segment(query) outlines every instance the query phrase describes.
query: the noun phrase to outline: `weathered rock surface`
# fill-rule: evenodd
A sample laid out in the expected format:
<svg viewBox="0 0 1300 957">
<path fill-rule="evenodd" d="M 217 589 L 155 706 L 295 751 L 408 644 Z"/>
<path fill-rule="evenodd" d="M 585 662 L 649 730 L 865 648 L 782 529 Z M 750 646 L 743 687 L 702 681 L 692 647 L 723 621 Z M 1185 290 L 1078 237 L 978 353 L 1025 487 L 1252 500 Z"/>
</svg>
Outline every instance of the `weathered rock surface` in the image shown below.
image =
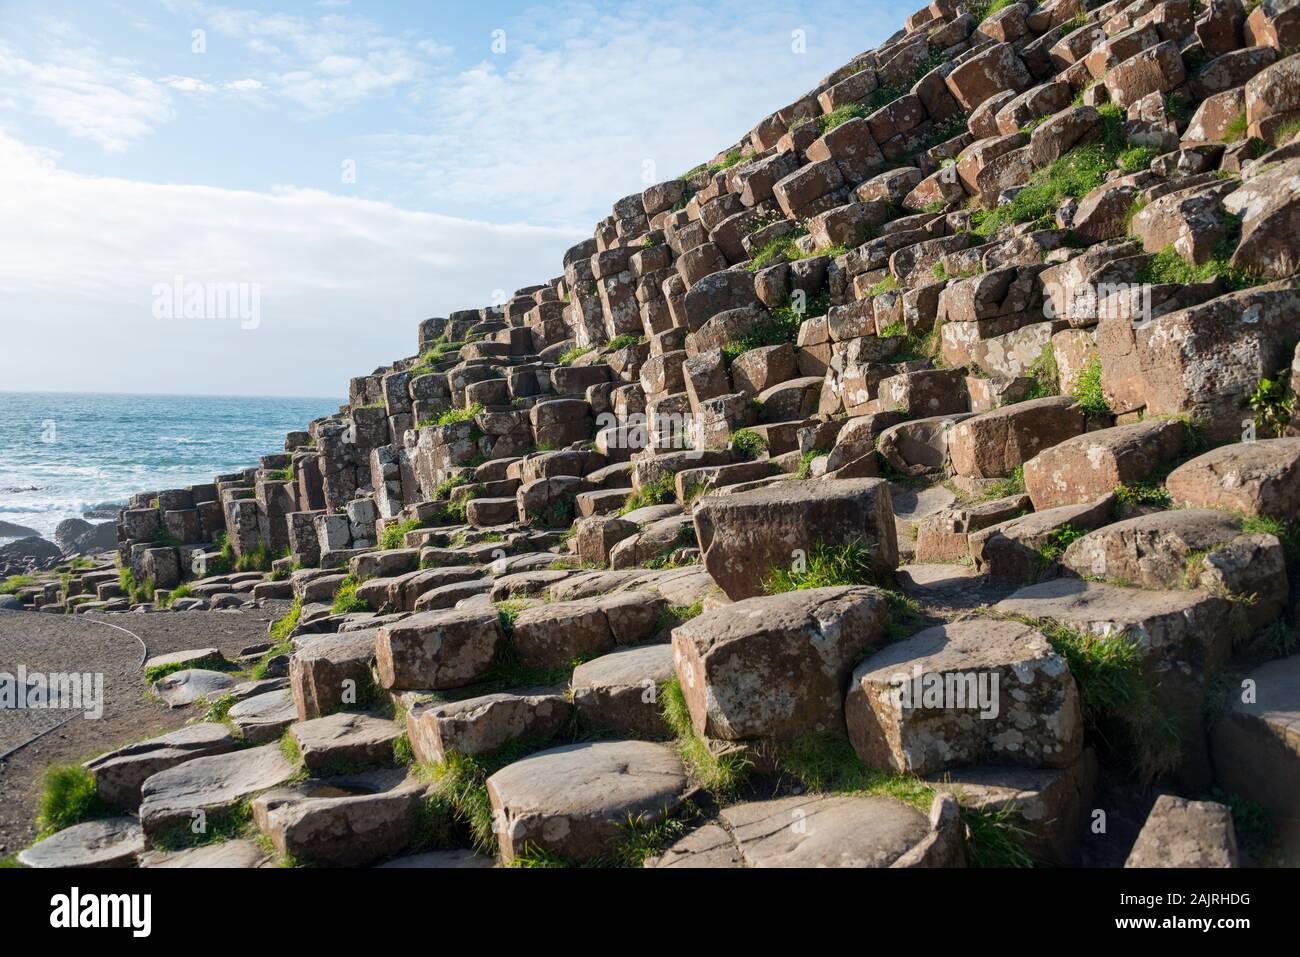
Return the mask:
<svg viewBox="0 0 1300 957">
<path fill-rule="evenodd" d="M 507 766 L 487 779 L 487 788 L 493 810 L 500 823 L 498 837 L 502 862 L 509 863 L 531 846 L 577 862 L 599 860 L 614 852 L 629 818 L 649 825 L 674 813 L 689 791 L 685 770 L 673 749 L 669 745 L 638 741 L 596 741 L 559 747 L 537 753 Z"/>
<path fill-rule="evenodd" d="M 712 738 L 736 741 L 752 739 L 790 740 L 807 731 L 839 731 L 843 721 L 843 694 L 848 674 L 866 651 L 880 639 L 888 609 L 883 594 L 866 586 L 812 589 L 746 600 L 707 612 L 676 628 L 673 633 L 674 666 L 697 734 Z"/>
</svg>

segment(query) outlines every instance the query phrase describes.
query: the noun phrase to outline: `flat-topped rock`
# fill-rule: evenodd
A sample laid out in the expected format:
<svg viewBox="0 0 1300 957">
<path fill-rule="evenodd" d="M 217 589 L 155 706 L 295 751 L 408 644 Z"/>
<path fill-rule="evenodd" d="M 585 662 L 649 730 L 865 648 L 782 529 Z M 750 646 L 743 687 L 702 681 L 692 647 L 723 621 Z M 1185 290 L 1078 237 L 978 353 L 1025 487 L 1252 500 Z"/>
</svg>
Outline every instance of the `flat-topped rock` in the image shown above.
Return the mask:
<svg viewBox="0 0 1300 957">
<path fill-rule="evenodd" d="M 1074 535 L 1104 526 L 1111 521 L 1114 498 L 1110 495 L 1095 502 L 1078 505 L 1061 506 L 1031 513 L 970 533 L 967 540 L 976 571 L 998 582 L 1026 582 L 1048 577 L 1056 572 L 1054 553 L 1058 558 L 1064 549 L 1060 545 L 1063 535 Z"/>
<path fill-rule="evenodd" d="M 289 676 L 299 720 L 321 717 L 343 709 L 350 701 L 355 704 L 357 692 L 369 683 L 371 663 L 375 660 L 376 629 L 363 630 L 320 636 L 304 641 L 291 658 Z"/>
<path fill-rule="evenodd" d="M 791 740 L 806 732 L 841 728 L 843 721 L 843 693 L 850 670 L 881 637 L 888 611 L 885 597 L 875 588 L 857 586 L 801 590 L 746 600 L 707 611 L 674 629 L 672 639 L 674 664 L 695 730 L 699 735 L 726 740 L 773 739 Z"/>
<path fill-rule="evenodd" d="M 1084 432 L 1085 417 L 1077 402 L 1069 396 L 1051 396 L 1018 403 L 964 419 L 955 425 L 948 447 L 953 469 L 959 475 L 982 478 L 993 478 L 1006 476 L 1044 450 Z"/>
<path fill-rule="evenodd" d="M 953 794 L 963 807 L 1003 814 L 1012 813 L 1016 824 L 1024 830 L 1023 846 L 1035 861 L 1064 866 L 1078 866 L 1081 836 L 1088 832 L 1086 813 L 1094 806 L 1098 769 L 1096 755 L 1086 748 L 1078 761 L 1067 768 L 1032 768 L 1007 765 L 982 766 L 952 769 L 928 777 L 926 782 L 937 790 Z"/>
<path fill-rule="evenodd" d="M 1300 438 L 1282 438 L 1220 446 L 1177 467 L 1166 479 L 1166 486 L 1175 504 L 1189 507 L 1222 509 L 1250 515 L 1263 515 L 1286 522 L 1293 520 L 1300 511 Z"/>
<path fill-rule="evenodd" d="M 355 775 L 309 780 L 262 794 L 252 800 L 253 817 L 259 829 L 268 836 L 279 853 L 290 855 L 295 861 L 314 866 L 345 867 L 370 864 L 405 851 L 415 839 L 420 806 L 427 785 L 407 775 L 406 769 L 383 769 Z"/>
<path fill-rule="evenodd" d="M 136 820 L 128 816 L 83 822 L 60 831 L 19 852 L 17 858 L 19 865 L 30 868 L 114 868 L 135 866 L 136 856 L 144 851 L 144 833 Z"/>
<path fill-rule="evenodd" d="M 1224 789 L 1257 802 L 1269 810 L 1284 845 L 1293 850 L 1300 847 L 1300 810 L 1295 801 L 1300 789 L 1300 654 L 1288 657 L 1251 668 L 1242 677 L 1252 682 L 1250 700 L 1245 700 L 1247 686 L 1234 685 L 1228 697 L 1226 714 L 1214 724 L 1211 734 L 1211 754 L 1216 777 Z"/>
<path fill-rule="evenodd" d="M 497 612 L 492 608 L 456 608 L 418 614 L 379 628 L 376 644 L 377 669 L 383 687 L 389 689 L 441 689 L 461 687 L 485 679 L 488 675 L 504 637 Z"/>
<path fill-rule="evenodd" d="M 191 828 L 212 823 L 212 819 L 229 812 L 240 802 L 258 793 L 287 783 L 296 773 L 277 743 L 220 755 L 198 758 L 153 775 L 143 783 L 140 820 L 146 835 L 153 839 L 173 828 Z"/>
<path fill-rule="evenodd" d="M 297 719 L 297 712 L 292 693 L 287 689 L 279 689 L 256 695 L 239 702 L 232 706 L 227 713 L 227 717 L 239 730 L 244 740 L 252 744 L 258 744 L 279 738 L 285 729 Z"/>
<path fill-rule="evenodd" d="M 1125 868 L 1172 867 L 1183 868 L 1231 868 L 1237 866 L 1237 846 L 1232 816 L 1227 806 L 1216 802 L 1195 801 L 1166 794 L 1157 799 L 1125 863 Z"/>
<path fill-rule="evenodd" d="M 1186 427 L 1178 420 L 1152 420 L 1085 433 L 1053 445 L 1025 463 L 1024 470 L 1025 487 L 1037 510 L 1093 502 L 1113 492 L 1116 487 L 1145 479 L 1162 464 L 1173 461 L 1182 453 L 1186 442 Z"/>
<path fill-rule="evenodd" d="M 738 600 L 762 594 L 764 583 L 775 569 L 789 569 L 800 554 L 806 556 L 814 545 L 856 541 L 869 551 L 871 564 L 882 575 L 895 569 L 899 560 L 889 484 L 879 478 L 788 483 L 733 495 L 707 497 L 698 504 L 694 513 L 695 528 L 707 571 L 730 598 Z"/>
<path fill-rule="evenodd" d="M 535 668 L 562 668 L 571 665 L 577 659 L 597 656 L 613 650 L 615 646 L 635 644 L 649 639 L 658 630 L 660 615 L 667 606 L 667 600 L 649 591 L 631 590 L 568 602 L 553 602 L 526 608 L 518 614 L 513 627 L 513 641 L 520 660 L 525 666 Z"/>
<path fill-rule="evenodd" d="M 571 681 L 572 700 L 584 725 L 620 731 L 636 737 L 663 737 L 666 733 L 657 690 L 674 675 L 672 647 L 668 644 L 653 644 L 618 650 L 580 665 L 574 670 Z"/>
<path fill-rule="evenodd" d="M 860 759 L 872 766 L 925 775 L 953 767 L 1000 764 L 1040 767 L 1066 767 L 1078 759 L 1083 743 L 1083 724 L 1077 688 L 1064 659 L 1057 655 L 1041 632 L 1016 622 L 969 620 L 934 627 L 886 647 L 866 659 L 853 673 L 844 707 L 849 737 Z"/>
<path fill-rule="evenodd" d="M 368 714 L 353 712 L 339 712 L 328 716 L 294 724 L 290 731 L 301 755 L 304 766 L 312 772 L 320 772 L 333 767 L 357 767 L 390 765 L 395 759 L 393 748 L 401 730 L 397 723 Z"/>
<path fill-rule="evenodd" d="M 930 816 L 900 801 L 888 797 L 811 794 L 733 804 L 719 812 L 726 828 L 710 824 L 683 837 L 645 865 L 649 867 L 765 867 L 801 868 L 816 867 L 853 868 L 961 866 L 964 862 L 962 829 L 954 800 L 948 796 L 936 797 Z"/>
<path fill-rule="evenodd" d="M 690 791 L 684 767 L 672 746 L 664 744 L 637 741 L 593 741 L 555 748 L 532 755 L 495 772 L 486 783 L 493 810 L 499 823 L 498 836 L 501 860 L 508 864 L 531 846 L 576 862 L 605 859 L 615 851 L 630 819 L 649 825 L 673 813 Z"/>
<path fill-rule="evenodd" d="M 188 668 L 211 667 L 224 664 L 226 660 L 223 654 L 218 648 L 213 647 L 174 652 L 155 656 L 146 660 L 143 669 L 147 672 L 159 668 L 172 668 L 183 665 Z"/>
<path fill-rule="evenodd" d="M 470 756 L 487 754 L 515 741 L 524 740 L 545 741 L 557 733 L 571 717 L 573 706 L 562 693 L 539 691 L 496 693 L 435 705 L 408 713 L 407 728 L 413 751 L 420 762 L 442 762 L 450 751 Z"/>
<path fill-rule="evenodd" d="M 142 785 L 147 778 L 158 772 L 195 758 L 233 751 L 237 743 L 229 728 L 219 723 L 203 722 L 147 740 L 130 744 L 100 756 L 86 763 L 85 767 L 94 778 L 98 796 L 107 803 L 128 810 L 135 810 L 140 802 Z"/>
<path fill-rule="evenodd" d="M 267 866 L 270 860 L 268 854 L 254 841 L 242 839 L 234 839 L 173 852 L 150 852 L 140 856 L 139 865 L 144 868 L 246 869 Z"/>
</svg>

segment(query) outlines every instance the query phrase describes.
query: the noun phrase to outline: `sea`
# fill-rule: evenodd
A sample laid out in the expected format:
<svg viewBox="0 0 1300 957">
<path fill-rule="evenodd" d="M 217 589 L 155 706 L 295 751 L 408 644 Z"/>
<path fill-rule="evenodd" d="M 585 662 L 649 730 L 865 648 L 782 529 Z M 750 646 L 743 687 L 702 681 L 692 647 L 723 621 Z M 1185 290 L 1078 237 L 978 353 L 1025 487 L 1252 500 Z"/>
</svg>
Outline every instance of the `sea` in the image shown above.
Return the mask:
<svg viewBox="0 0 1300 957">
<path fill-rule="evenodd" d="M 256 465 L 261 455 L 282 451 L 286 432 L 305 428 L 312 419 L 337 412 L 344 399 L 64 393 L 0 393 L 0 521 L 25 526 L 50 539 L 56 524 L 67 518 L 93 516 L 94 511 L 116 509 L 133 493 L 211 481 L 214 475 Z M 0 543 L 11 538 L 0 533 Z"/>
</svg>

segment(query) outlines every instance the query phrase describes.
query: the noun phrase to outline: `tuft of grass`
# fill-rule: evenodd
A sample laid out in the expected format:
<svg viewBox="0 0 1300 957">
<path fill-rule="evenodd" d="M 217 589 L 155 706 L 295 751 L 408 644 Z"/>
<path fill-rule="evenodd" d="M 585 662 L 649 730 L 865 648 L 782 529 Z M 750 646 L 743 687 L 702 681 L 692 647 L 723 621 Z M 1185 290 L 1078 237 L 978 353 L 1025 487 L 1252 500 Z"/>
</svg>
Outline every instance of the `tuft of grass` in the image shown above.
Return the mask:
<svg viewBox="0 0 1300 957">
<path fill-rule="evenodd" d="M 614 851 L 613 864 L 620 867 L 642 868 L 649 858 L 656 856 L 691 830 L 689 822 L 700 816 L 699 809 L 687 800 L 678 815 L 670 817 L 666 813 L 652 819 L 643 813 L 634 816 L 629 814 L 627 819 L 620 827 L 623 836 Z"/>
<path fill-rule="evenodd" d="M 393 755 L 394 763 L 399 766 L 409 766 L 415 764 L 415 754 L 408 734 L 404 732 L 393 741 Z"/>
<path fill-rule="evenodd" d="M 1138 773 L 1148 781 L 1176 768 L 1181 759 L 1182 743 L 1177 723 L 1159 705 L 1141 667 L 1139 645 L 1126 633 L 1103 635 L 1080 633 L 1053 621 L 1029 621 L 1047 637 L 1054 650 L 1064 658 L 1077 684 L 1085 720 L 1103 740 L 1108 740 L 1107 730 L 1116 725 L 1128 740 Z"/>
<path fill-rule="evenodd" d="M 273 644 L 278 644 L 288 642 L 290 636 L 299 624 L 302 608 L 302 601 L 300 596 L 295 596 L 287 613 L 271 625 L 269 631 L 269 636 Z"/>
<path fill-rule="evenodd" d="M 724 356 L 728 364 L 741 354 L 761 347 L 795 342 L 801 325 L 805 320 L 825 315 L 830 307 L 830 297 L 828 289 L 823 291 L 800 304 L 791 300 L 771 311 L 767 317 L 752 323 L 743 338 L 728 343 L 723 347 Z"/>
<path fill-rule="evenodd" d="M 1050 532 L 1038 550 L 1041 567 L 1046 567 L 1059 560 L 1070 544 L 1089 533 L 1085 530 L 1068 523 Z"/>
<path fill-rule="evenodd" d="M 675 605 L 667 607 L 660 612 L 657 623 L 659 631 L 669 630 L 702 614 L 703 608 L 703 600 L 699 600 L 688 606 Z"/>
<path fill-rule="evenodd" d="M 676 740 L 677 749 L 694 783 L 725 800 L 738 794 L 748 775 L 751 763 L 748 757 L 739 752 L 714 754 L 695 731 L 678 677 L 674 676 L 663 686 L 661 693 L 663 719 Z"/>
<path fill-rule="evenodd" d="M 664 476 L 637 489 L 630 495 L 621 509 L 619 515 L 625 515 L 637 509 L 650 506 L 664 504 L 673 500 L 675 496 L 675 490 L 672 476 Z"/>
<path fill-rule="evenodd" d="M 0 585 L 0 594 L 14 594 L 21 588 L 30 587 L 37 584 L 37 579 L 30 575 L 20 574 L 7 577 Z"/>
<path fill-rule="evenodd" d="M 977 211 L 973 218 L 973 232 L 985 238 L 1005 227 L 1020 223 L 1032 223 L 1041 228 L 1049 228 L 1054 224 L 1056 211 L 1066 198 L 1081 198 L 1104 181 L 1107 173 L 1114 167 L 1127 146 L 1123 130 L 1125 115 L 1123 110 L 1113 103 L 1099 107 L 1102 134 L 1099 140 L 1076 146 L 1049 166 L 1036 171 L 1022 190 L 1009 202 L 985 211 Z"/>
<path fill-rule="evenodd" d="M 1112 414 L 1112 410 L 1102 390 L 1102 366 L 1100 357 L 1094 357 L 1081 372 L 1071 393 L 1087 416 L 1100 416 Z"/>
<path fill-rule="evenodd" d="M 1054 353 L 1054 346 L 1049 342 L 1028 369 L 1029 375 L 1033 382 L 1027 394 L 1025 399 L 1034 399 L 1059 395 L 1059 368 Z"/>
<path fill-rule="evenodd" d="M 357 588 L 362 582 L 349 574 L 343 581 L 333 600 L 331 607 L 331 613 L 337 615 L 371 610 L 369 603 L 357 595 Z"/>
<path fill-rule="evenodd" d="M 790 591 L 825 587 L 876 583 L 872 550 L 860 541 L 851 540 L 841 544 L 815 543 L 804 558 L 791 568 L 774 568 L 764 584 L 766 594 L 777 594 Z"/>
<path fill-rule="evenodd" d="M 1025 493 L 1024 466 L 1019 464 L 1009 477 L 995 481 L 987 490 L 986 497 L 991 500 L 998 499 Z"/>
<path fill-rule="evenodd" d="M 576 347 L 576 346 L 560 354 L 558 360 L 558 364 L 565 367 L 570 366 L 578 359 L 587 354 L 594 351 L 594 347 Z"/>
<path fill-rule="evenodd" d="M 868 291 L 868 297 L 874 297 L 899 288 L 899 281 L 893 274 L 889 274 L 884 278 L 873 285 Z"/>
<path fill-rule="evenodd" d="M 220 723 L 226 721 L 229 711 L 238 702 L 232 694 L 223 694 L 208 703 L 201 720 L 205 722 Z"/>
<path fill-rule="evenodd" d="M 484 410 L 481 403 L 476 403 L 463 409 L 450 409 L 442 413 L 437 419 L 435 425 L 440 426 L 446 426 L 472 420 Z"/>
<path fill-rule="evenodd" d="M 617 351 L 632 346 L 641 344 L 645 342 L 644 336 L 640 336 L 633 334 L 623 334 L 613 338 L 605 345 L 604 350 L 612 352 Z"/>
<path fill-rule="evenodd" d="M 1122 505 L 1149 505 L 1161 508 L 1168 508 L 1172 506 L 1172 500 L 1169 493 L 1165 487 L 1157 482 L 1150 482 L 1142 481 L 1121 485 L 1115 489 L 1116 501 Z"/>
<path fill-rule="evenodd" d="M 203 831 L 196 833 L 189 824 L 181 824 L 153 837 L 152 842 L 155 847 L 162 850 L 179 850 L 224 842 L 233 839 L 249 836 L 255 832 L 251 803 L 245 799 L 222 811 L 208 813 Z"/>
<path fill-rule="evenodd" d="M 733 453 L 742 460 L 749 461 L 757 459 L 768 450 L 768 443 L 765 437 L 752 429 L 743 428 L 731 434 L 730 439 L 730 447 Z"/>
<path fill-rule="evenodd" d="M 1267 436 L 1276 437 L 1283 436 L 1291 421 L 1295 405 L 1295 397 L 1287 385 L 1281 381 L 1265 377 L 1260 380 L 1249 398 L 1249 403 L 1253 413 L 1253 421 L 1258 432 Z"/>
<path fill-rule="evenodd" d="M 93 776 L 82 766 L 74 764 L 50 766 L 43 776 L 43 788 L 37 816 L 38 839 L 42 839 L 76 824 L 108 813 L 109 807 L 99 798 Z"/>
<path fill-rule="evenodd" d="M 1135 282 L 1155 285 L 1162 284 L 1186 285 L 1211 282 L 1217 279 L 1229 290 L 1245 289 L 1259 284 L 1261 279 L 1245 270 L 1232 266 L 1229 261 L 1236 243 L 1229 239 L 1217 249 L 1211 259 L 1201 264 L 1193 264 L 1179 255 L 1172 246 L 1159 251 L 1136 273 Z"/>
<path fill-rule="evenodd" d="M 1234 143 L 1242 139 L 1246 136 L 1248 128 L 1248 118 L 1244 111 L 1237 115 L 1226 125 L 1224 135 L 1224 142 L 1229 144 Z"/>
<path fill-rule="evenodd" d="M 802 480 L 810 478 L 812 473 L 812 465 L 814 460 L 824 453 L 816 449 L 801 454 L 800 464 L 798 469 L 795 473 L 795 478 Z"/>
<path fill-rule="evenodd" d="M 381 549 L 397 549 L 403 547 L 405 536 L 408 532 L 424 528 L 425 524 L 416 518 L 408 521 L 386 526 L 380 543 Z"/>
</svg>

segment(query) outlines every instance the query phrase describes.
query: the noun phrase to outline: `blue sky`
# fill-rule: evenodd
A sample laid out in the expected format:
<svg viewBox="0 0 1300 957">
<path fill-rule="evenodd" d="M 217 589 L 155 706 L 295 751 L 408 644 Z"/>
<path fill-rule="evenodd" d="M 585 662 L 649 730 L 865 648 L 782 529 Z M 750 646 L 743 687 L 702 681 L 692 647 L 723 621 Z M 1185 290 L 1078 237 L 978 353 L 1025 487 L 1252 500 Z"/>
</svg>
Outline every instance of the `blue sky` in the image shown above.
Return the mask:
<svg viewBox="0 0 1300 957">
<path fill-rule="evenodd" d="M 349 378 L 412 352 L 418 319 L 488 303 L 496 294 L 558 275 L 563 250 L 588 235 L 616 198 L 687 169 L 733 143 L 762 116 L 798 96 L 829 71 L 893 33 L 913 7 L 832 0 L 797 2 L 448 3 L 322 2 L 231 4 L 170 0 L 81 4 L 0 0 L 0 335 L 0 388 L 342 396 Z M 196 284 L 235 283 L 258 288 L 259 322 L 157 315 L 157 289 L 179 278 Z"/>
</svg>

